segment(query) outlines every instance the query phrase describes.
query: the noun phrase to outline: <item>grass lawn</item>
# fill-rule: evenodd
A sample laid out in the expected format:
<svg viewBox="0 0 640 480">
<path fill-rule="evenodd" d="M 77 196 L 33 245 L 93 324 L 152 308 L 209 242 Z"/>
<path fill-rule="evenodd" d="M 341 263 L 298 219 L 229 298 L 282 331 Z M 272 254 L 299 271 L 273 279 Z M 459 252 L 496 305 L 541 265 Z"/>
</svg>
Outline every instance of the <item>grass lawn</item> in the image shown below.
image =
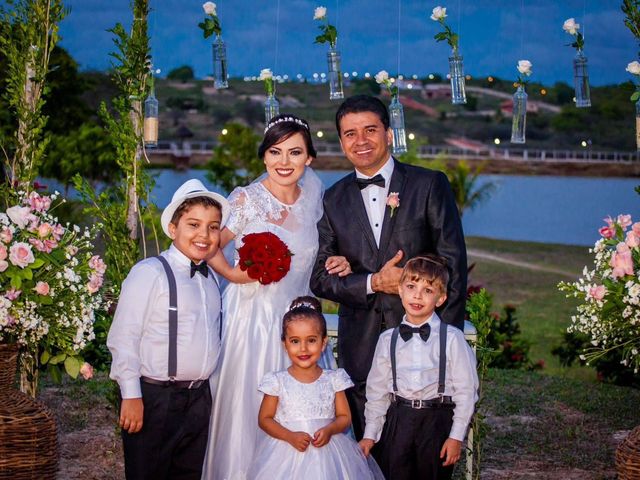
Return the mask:
<svg viewBox="0 0 640 480">
<path fill-rule="evenodd" d="M 467 237 L 467 248 L 472 252 L 469 256 L 469 264 L 476 264 L 469 277 L 469 284 L 480 284 L 493 295 L 495 311 L 500 310 L 504 304 L 514 304 L 517 308 L 516 317 L 520 324 L 523 337 L 532 343 L 530 355 L 532 361 L 545 360 L 545 373 L 584 379 L 595 379 L 595 372 L 591 369 L 583 367 L 563 368 L 559 363 L 558 358 L 551 355 L 551 349 L 560 342 L 562 333 L 568 326 L 576 304 L 575 300 L 565 298 L 564 293 L 558 291 L 557 287 L 558 281 L 576 279 L 585 265 L 591 264 L 592 260 L 587 247 L 583 247 L 527 242 L 516 242 L 473 237 Z M 548 272 L 488 259 L 473 255 L 474 250 L 496 256 L 507 261 L 523 262 L 539 268 L 553 270 Z"/>
</svg>

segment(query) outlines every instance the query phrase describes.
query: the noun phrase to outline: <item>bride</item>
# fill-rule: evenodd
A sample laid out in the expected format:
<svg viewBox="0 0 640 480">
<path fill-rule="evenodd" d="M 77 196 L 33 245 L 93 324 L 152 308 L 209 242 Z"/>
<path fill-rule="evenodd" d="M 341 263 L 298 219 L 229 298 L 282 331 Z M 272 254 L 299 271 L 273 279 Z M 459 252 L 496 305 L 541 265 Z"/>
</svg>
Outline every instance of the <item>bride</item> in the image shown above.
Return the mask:
<svg viewBox="0 0 640 480">
<path fill-rule="evenodd" d="M 203 472 L 203 480 L 229 480 L 244 479 L 252 459 L 258 436 L 263 434 L 258 427 L 258 411 L 262 396 L 256 388 L 265 373 L 285 369 L 291 363 L 281 343 L 281 328 L 282 318 L 292 300 L 298 296 L 310 294 L 309 281 L 318 246 L 317 222 L 322 214 L 322 183 L 309 166 L 316 154 L 307 122 L 292 115 L 278 115 L 268 123 L 258 154 L 266 165 L 266 174 L 249 186 L 236 188 L 229 197 L 231 208 L 230 218 L 221 234 L 221 247 L 235 239 L 237 249 L 241 246 L 243 236 L 252 233 L 271 232 L 285 242 L 293 254 L 290 270 L 280 282 L 262 285 L 252 280 L 237 266 L 238 256 L 235 252 L 235 268 L 230 267 L 220 252 L 210 263 L 212 267 L 231 282 L 223 293 L 222 351 L 218 369 L 211 378 L 212 406 L 208 447 Z M 331 274 L 348 275 L 350 268 L 344 257 L 330 257 L 325 266 Z M 325 358 L 325 367 L 329 367 L 332 358 Z"/>
</svg>

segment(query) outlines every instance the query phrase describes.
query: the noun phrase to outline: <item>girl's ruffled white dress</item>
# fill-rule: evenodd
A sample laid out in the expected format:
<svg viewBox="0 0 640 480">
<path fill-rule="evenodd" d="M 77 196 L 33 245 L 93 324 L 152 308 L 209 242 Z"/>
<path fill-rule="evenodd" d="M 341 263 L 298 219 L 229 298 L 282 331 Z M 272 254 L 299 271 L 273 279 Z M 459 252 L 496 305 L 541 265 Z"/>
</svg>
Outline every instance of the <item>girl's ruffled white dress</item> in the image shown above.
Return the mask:
<svg viewBox="0 0 640 480">
<path fill-rule="evenodd" d="M 235 189 L 230 195 L 231 215 L 226 226 L 236 235 L 235 248 L 242 246 L 242 237 L 248 233 L 272 232 L 287 244 L 293 255 L 290 270 L 280 282 L 263 285 L 256 282 L 247 284 L 229 284 L 223 292 L 222 346 L 217 371 L 211 376 L 212 407 L 209 440 L 202 476 L 203 480 L 244 480 L 253 457 L 257 438 L 263 433 L 258 426 L 258 413 L 262 395 L 258 390 L 259 383 L 266 373 L 284 369 L 291 364 L 281 341 L 282 318 L 294 298 L 310 294 L 309 282 L 318 247 L 318 237 L 316 225 L 322 214 L 322 182 L 308 166 L 300 181 L 301 193 L 294 205 L 286 205 L 278 201 L 261 182 L 263 176 L 248 186 Z M 321 366 L 328 367 L 335 363 L 328 346 Z M 234 264 L 238 261 L 237 250 L 234 255 Z"/>
<path fill-rule="evenodd" d="M 366 458 L 355 441 L 348 434 L 341 433 L 332 436 L 328 444 L 318 448 L 310 445 L 305 452 L 300 452 L 288 443 L 266 435 L 259 442 L 254 461 L 248 473 L 248 479 L 288 480 L 293 479 L 316 480 L 352 480 L 385 479 L 372 457 Z M 313 436 L 316 431 L 332 422 L 335 418 L 335 394 L 353 385 L 349 377 L 343 369 L 324 370 L 318 379 L 311 383 L 302 383 L 291 376 L 287 370 L 266 374 L 258 389 L 263 393 L 278 397 L 278 406 L 274 419 L 283 426 L 292 431 L 304 431 Z"/>
</svg>

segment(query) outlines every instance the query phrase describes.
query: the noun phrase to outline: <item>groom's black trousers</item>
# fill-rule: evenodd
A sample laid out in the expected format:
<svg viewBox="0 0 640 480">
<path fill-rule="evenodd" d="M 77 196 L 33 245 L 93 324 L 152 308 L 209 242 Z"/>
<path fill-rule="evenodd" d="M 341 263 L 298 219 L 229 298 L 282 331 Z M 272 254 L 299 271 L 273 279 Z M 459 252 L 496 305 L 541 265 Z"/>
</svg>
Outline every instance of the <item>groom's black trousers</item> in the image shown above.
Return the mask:
<svg viewBox="0 0 640 480">
<path fill-rule="evenodd" d="M 160 386 L 141 382 L 144 408 L 143 417 L 143 426 L 140 432 L 132 434 L 122 430 L 125 464 L 125 472 L 127 480 L 200 480 L 207 444 L 209 429 L 209 421 L 212 403 L 209 382 L 205 380 L 198 389 L 179 388 L 172 386 Z"/>
</svg>

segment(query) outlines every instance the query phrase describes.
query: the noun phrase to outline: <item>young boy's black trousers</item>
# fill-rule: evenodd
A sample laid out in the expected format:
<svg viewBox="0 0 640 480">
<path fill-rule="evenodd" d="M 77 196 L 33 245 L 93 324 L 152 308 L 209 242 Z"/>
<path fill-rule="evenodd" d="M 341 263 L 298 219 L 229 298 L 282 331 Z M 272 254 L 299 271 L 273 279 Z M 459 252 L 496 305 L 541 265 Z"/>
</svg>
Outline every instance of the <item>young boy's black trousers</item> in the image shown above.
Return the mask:
<svg viewBox="0 0 640 480">
<path fill-rule="evenodd" d="M 142 430 L 134 435 L 122 430 L 125 463 L 126 480 L 200 480 L 208 438 L 211 407 L 211 395 L 208 381 L 204 381 L 198 388 L 193 389 L 154 385 L 141 382 L 144 408 Z"/>
<path fill-rule="evenodd" d="M 453 466 L 442 467 L 444 459 L 440 459 L 440 451 L 449 434 L 452 425 L 453 409 L 442 406 L 434 408 L 415 409 L 392 402 L 387 412 L 385 424 L 379 441 L 373 449 L 373 454 L 386 478 L 390 480 L 450 480 L 453 472 Z"/>
</svg>

